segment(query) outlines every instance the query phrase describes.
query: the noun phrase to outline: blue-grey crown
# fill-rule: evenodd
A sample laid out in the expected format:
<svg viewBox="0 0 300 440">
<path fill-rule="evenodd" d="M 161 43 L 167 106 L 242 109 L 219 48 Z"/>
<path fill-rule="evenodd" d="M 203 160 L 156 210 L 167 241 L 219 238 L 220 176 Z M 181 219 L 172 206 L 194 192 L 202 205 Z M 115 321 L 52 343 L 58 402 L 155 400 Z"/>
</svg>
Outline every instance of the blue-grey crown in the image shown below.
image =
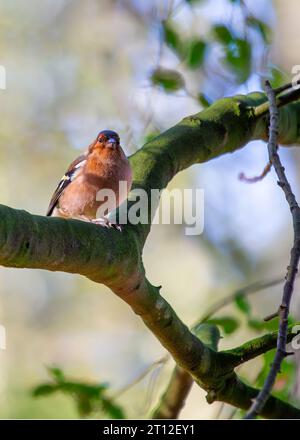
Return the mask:
<svg viewBox="0 0 300 440">
<path fill-rule="evenodd" d="M 115 131 L 109 130 L 104 130 L 100 132 L 98 136 L 102 135 L 101 134 L 105 135 L 108 139 L 110 138 L 114 138 L 118 140 L 119 140 L 119 135 Z"/>
</svg>

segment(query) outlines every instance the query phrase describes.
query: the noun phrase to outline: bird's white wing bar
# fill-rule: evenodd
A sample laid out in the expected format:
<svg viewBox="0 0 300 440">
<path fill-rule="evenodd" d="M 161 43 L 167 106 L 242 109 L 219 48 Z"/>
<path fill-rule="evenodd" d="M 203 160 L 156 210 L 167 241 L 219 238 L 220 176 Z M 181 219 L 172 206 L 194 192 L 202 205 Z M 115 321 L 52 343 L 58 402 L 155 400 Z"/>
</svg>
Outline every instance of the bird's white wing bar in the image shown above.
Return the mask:
<svg viewBox="0 0 300 440">
<path fill-rule="evenodd" d="M 49 205 L 47 212 L 47 216 L 51 216 L 53 210 L 56 206 L 61 195 L 65 189 L 78 175 L 85 164 L 86 162 L 86 156 L 84 155 L 82 156 L 81 156 L 72 163 L 67 171 L 60 181 L 54 193 Z"/>
</svg>

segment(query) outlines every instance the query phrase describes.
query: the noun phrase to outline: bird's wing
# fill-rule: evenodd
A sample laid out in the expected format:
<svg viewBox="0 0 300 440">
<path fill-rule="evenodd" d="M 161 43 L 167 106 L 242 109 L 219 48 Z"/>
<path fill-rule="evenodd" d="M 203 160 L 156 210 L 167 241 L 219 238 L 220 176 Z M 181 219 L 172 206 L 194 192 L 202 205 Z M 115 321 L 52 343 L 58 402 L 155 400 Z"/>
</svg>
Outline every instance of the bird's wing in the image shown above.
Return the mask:
<svg viewBox="0 0 300 440">
<path fill-rule="evenodd" d="M 82 168 L 86 162 L 87 156 L 87 152 L 73 161 L 69 167 L 65 174 L 60 181 L 51 199 L 46 215 L 50 217 L 53 211 L 56 206 L 61 195 L 65 189 L 77 176 L 79 172 Z"/>
</svg>

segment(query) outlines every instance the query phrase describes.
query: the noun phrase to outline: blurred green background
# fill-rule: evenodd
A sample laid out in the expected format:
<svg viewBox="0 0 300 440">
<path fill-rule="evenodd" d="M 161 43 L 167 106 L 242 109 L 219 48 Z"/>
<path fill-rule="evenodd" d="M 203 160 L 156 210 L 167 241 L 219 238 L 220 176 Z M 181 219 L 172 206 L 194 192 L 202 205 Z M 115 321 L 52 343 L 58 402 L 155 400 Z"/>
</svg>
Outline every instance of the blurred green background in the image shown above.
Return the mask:
<svg viewBox="0 0 300 440">
<path fill-rule="evenodd" d="M 299 45 L 298 20 L 300 5 L 298 1 L 240 0 L 43 0 L 0 0 L 0 63 L 6 67 L 7 89 L 0 91 L 1 107 L 0 134 L 0 203 L 44 215 L 54 188 L 68 165 L 95 137 L 101 129 L 113 129 L 119 132 L 124 150 L 129 155 L 142 146 L 146 139 L 166 129 L 186 115 L 200 111 L 210 102 L 222 97 L 262 89 L 263 79 L 270 78 L 274 86 L 291 79 L 291 68 L 299 63 L 298 50 Z M 70 377 L 89 383 L 109 383 L 108 393 L 124 410 L 127 418 L 146 418 L 156 404 L 168 381 L 173 365 L 171 361 L 156 367 L 141 381 L 135 381 L 153 363 L 165 355 L 165 351 L 129 308 L 106 288 L 77 275 L 0 268 L 0 324 L 5 325 L 7 334 L 7 350 L 0 350 L 0 418 L 75 418 L 79 417 L 74 400 L 60 393 L 38 398 L 32 397 L 32 387 L 49 380 L 46 366 L 57 365 Z M 185 237 L 183 226 L 153 226 L 143 255 L 148 277 L 153 284 L 162 286 L 162 293 L 189 326 L 217 300 L 254 281 L 275 279 L 284 275 L 292 239 L 289 210 L 271 172 L 262 182 L 250 185 L 240 181 L 237 175 L 242 172 L 249 176 L 260 174 L 268 159 L 266 147 L 263 142 L 253 142 L 242 150 L 190 169 L 176 176 L 169 188 L 203 188 L 205 192 L 205 229 L 201 236 Z M 219 312 L 219 317 L 230 316 L 235 326 L 221 341 L 221 348 L 231 347 L 259 334 L 264 330 L 253 324 L 275 309 L 281 294 L 281 284 L 252 296 L 247 310 L 234 304 Z M 195 386 L 180 417 L 185 418 L 206 418 L 227 417 L 231 410 L 218 403 L 207 405 L 204 391 Z M 289 360 L 287 376 L 282 375 L 276 385 L 278 393 L 284 390 L 284 398 L 297 398 L 297 362 Z M 290 147 L 281 153 L 295 192 L 299 195 L 299 173 L 300 153 Z M 241 369 L 240 374 L 254 384 L 265 363 L 260 359 Z M 299 319 L 299 292 L 295 291 L 292 316 Z M 92 412 L 91 417 L 107 417 L 107 412 Z"/>
</svg>

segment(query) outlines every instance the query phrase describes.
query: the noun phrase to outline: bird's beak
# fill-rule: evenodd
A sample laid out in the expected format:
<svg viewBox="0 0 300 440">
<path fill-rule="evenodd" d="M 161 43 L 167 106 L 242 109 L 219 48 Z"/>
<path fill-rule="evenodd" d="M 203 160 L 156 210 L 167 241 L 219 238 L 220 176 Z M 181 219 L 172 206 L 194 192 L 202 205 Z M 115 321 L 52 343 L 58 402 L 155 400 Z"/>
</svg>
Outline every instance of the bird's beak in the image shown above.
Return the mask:
<svg viewBox="0 0 300 440">
<path fill-rule="evenodd" d="M 110 148 L 115 149 L 117 145 L 117 143 L 116 139 L 112 138 L 109 138 L 106 144 L 106 146 Z"/>
</svg>

